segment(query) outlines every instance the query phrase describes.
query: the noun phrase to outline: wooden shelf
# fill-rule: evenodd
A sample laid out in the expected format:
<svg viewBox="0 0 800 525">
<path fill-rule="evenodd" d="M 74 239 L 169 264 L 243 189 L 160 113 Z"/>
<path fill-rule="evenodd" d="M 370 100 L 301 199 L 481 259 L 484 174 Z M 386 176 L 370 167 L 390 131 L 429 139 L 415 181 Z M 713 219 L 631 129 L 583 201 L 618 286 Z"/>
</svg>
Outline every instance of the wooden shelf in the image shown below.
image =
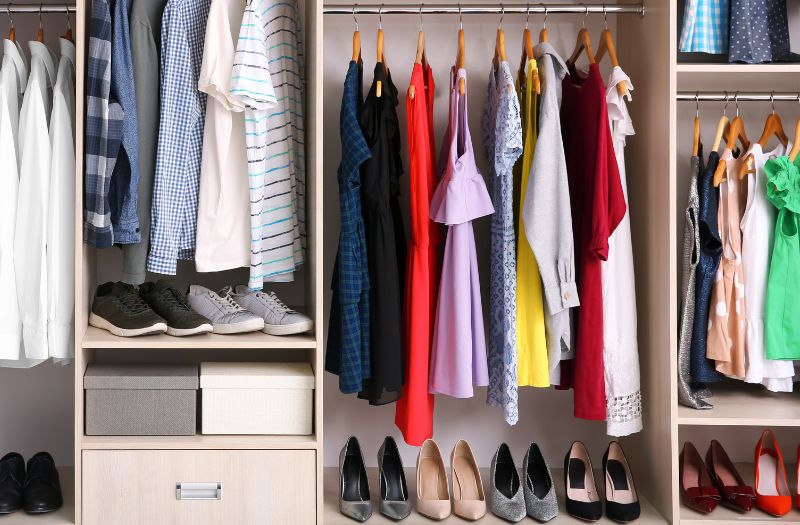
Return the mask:
<svg viewBox="0 0 800 525">
<path fill-rule="evenodd" d="M 708 401 L 715 406 L 710 410 L 697 410 L 682 406 L 678 408 L 678 425 L 751 426 L 767 427 L 784 426 L 800 426 L 800 399 L 789 393 L 774 393 L 767 391 L 759 385 L 739 384 L 735 389 L 728 387 L 712 388 L 714 395 Z"/>
<path fill-rule="evenodd" d="M 165 334 L 125 338 L 116 336 L 106 331 L 89 326 L 83 338 L 82 343 L 83 348 L 134 348 L 138 349 L 167 348 L 203 348 L 207 349 L 226 348 L 249 348 L 253 349 L 272 348 L 280 349 L 303 348 L 315 348 L 316 342 L 314 334 L 307 334 L 291 336 L 274 336 L 258 332 L 231 335 L 209 334 L 185 337 L 173 337 Z"/>
<path fill-rule="evenodd" d="M 675 70 L 679 73 L 800 73 L 800 63 L 751 64 L 742 64 L 693 63 L 689 64 L 678 64 Z"/>
<path fill-rule="evenodd" d="M 323 522 L 327 525 L 352 525 L 354 521 L 340 513 L 338 506 L 338 468 L 324 468 L 324 491 Z M 370 488 L 373 501 L 373 514 L 368 523 L 372 525 L 385 525 L 396 524 L 396 522 L 387 518 L 379 513 L 379 497 L 380 493 L 377 468 L 368 468 L 367 472 L 370 482 Z M 563 482 L 563 470 L 555 469 L 552 474 L 555 481 L 560 510 L 559 516 L 547 523 L 552 524 L 579 524 L 584 522 L 566 515 L 563 506 L 564 499 Z M 667 520 L 658 513 L 650 503 L 640 495 L 642 506 L 642 515 L 635 523 L 639 525 L 657 525 L 668 524 Z M 402 525 L 430 525 L 433 521 L 413 511 L 411 515 L 402 521 Z M 405 472 L 409 493 L 413 499 L 416 492 L 416 484 L 415 469 L 406 467 Z M 508 525 L 507 521 L 488 512 L 486 516 L 476 522 L 483 525 Z M 439 523 L 444 525 L 465 524 L 465 520 L 452 515 Z M 485 488 L 489 478 L 489 469 L 480 469 Z M 594 523 L 603 524 L 609 524 L 616 523 L 604 517 Z M 596 472 L 596 480 L 602 480 L 600 474 Z M 535 523 L 526 518 L 525 523 Z"/>
<path fill-rule="evenodd" d="M 700 525 L 709 523 L 739 525 L 751 525 L 792 524 L 800 525 L 800 512 L 794 506 L 788 514 L 782 517 L 773 517 L 755 508 L 748 513 L 742 514 L 725 508 L 720 505 L 709 515 L 702 515 L 688 508 L 681 504 L 680 513 L 680 525 Z M 753 487 L 754 481 L 754 468 L 752 463 L 737 463 L 736 467 L 746 483 Z M 786 464 L 787 475 L 789 479 L 790 493 L 793 489 L 794 485 L 791 472 L 797 472 L 794 464 Z"/>
<path fill-rule="evenodd" d="M 58 469 L 64 504 L 60 509 L 54 512 L 50 513 L 34 515 L 30 515 L 21 510 L 12 514 L 0 516 L 0 522 L 3 525 L 71 525 L 75 524 L 74 491 L 74 483 L 75 477 L 74 468 L 70 467 L 59 467 Z"/>
<path fill-rule="evenodd" d="M 80 447 L 84 450 L 140 450 L 151 449 L 155 450 L 184 449 L 202 450 L 221 449 L 261 450 L 282 449 L 290 450 L 295 449 L 317 449 L 316 435 L 300 436 L 254 435 L 207 435 L 197 434 L 193 436 L 83 436 Z"/>
</svg>

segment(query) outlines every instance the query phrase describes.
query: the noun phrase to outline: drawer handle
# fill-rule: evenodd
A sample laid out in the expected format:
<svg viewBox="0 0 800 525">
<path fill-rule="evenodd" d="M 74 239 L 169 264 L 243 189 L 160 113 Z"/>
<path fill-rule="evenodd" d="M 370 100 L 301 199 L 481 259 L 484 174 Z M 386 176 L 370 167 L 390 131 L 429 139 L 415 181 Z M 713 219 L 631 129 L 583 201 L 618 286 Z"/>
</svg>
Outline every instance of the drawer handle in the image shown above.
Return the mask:
<svg viewBox="0 0 800 525">
<path fill-rule="evenodd" d="M 176 482 L 176 500 L 221 500 L 222 489 L 220 482 Z"/>
</svg>

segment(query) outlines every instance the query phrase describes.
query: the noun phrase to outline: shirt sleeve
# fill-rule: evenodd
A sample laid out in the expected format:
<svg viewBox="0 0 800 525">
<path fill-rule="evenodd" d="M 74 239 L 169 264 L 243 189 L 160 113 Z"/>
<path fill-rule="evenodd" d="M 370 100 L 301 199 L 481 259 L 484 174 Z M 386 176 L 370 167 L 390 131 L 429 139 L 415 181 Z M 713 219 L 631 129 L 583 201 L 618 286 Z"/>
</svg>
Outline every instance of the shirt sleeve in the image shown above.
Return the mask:
<svg viewBox="0 0 800 525">
<path fill-rule="evenodd" d="M 277 103 L 269 68 L 269 51 L 267 45 L 267 36 L 261 15 L 258 11 L 261 3 L 250 0 L 245 11 L 236 48 L 230 84 L 230 92 L 232 96 L 243 104 L 255 110 L 265 110 L 275 107 Z"/>
<path fill-rule="evenodd" d="M 234 58 L 237 44 L 231 33 L 230 22 L 227 15 L 227 6 L 221 3 L 213 2 L 206 27 L 203 56 L 198 85 L 198 89 L 216 100 L 228 111 L 242 112 L 244 108 L 244 104 L 229 92 Z"/>
<path fill-rule="evenodd" d="M 179 251 L 180 234 L 184 210 L 180 204 L 185 187 L 184 182 L 186 141 L 185 137 L 202 110 L 197 104 L 196 91 L 196 82 L 192 75 L 191 62 L 185 58 L 191 56 L 186 32 L 181 30 L 182 13 L 178 10 L 169 14 L 169 18 L 181 17 L 177 20 L 170 20 L 168 29 L 166 15 L 162 37 L 162 49 L 161 102 L 158 143 L 151 215 L 151 249 L 147 263 L 148 271 L 175 276 Z"/>
<path fill-rule="evenodd" d="M 604 100 L 598 116 L 601 120 L 598 128 L 597 153 L 597 174 L 594 198 L 596 203 L 593 208 L 595 215 L 592 221 L 592 249 L 600 260 L 607 260 L 609 247 L 608 240 L 624 216 L 627 209 L 612 140 Z"/>
</svg>

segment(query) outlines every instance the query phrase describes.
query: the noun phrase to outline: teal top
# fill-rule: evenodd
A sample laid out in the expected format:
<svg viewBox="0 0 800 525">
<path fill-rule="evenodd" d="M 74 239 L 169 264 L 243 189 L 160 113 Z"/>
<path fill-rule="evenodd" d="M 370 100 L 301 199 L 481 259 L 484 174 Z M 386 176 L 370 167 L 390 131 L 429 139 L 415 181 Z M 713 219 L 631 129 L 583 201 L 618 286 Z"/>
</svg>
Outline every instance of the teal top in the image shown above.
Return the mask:
<svg viewBox="0 0 800 525">
<path fill-rule="evenodd" d="M 767 359 L 800 359 L 800 277 L 800 238 L 797 233 L 800 222 L 800 156 L 792 163 L 787 155 L 768 160 L 765 166 L 767 182 L 767 197 L 778 210 L 767 288 L 765 317 L 766 345 Z"/>
</svg>

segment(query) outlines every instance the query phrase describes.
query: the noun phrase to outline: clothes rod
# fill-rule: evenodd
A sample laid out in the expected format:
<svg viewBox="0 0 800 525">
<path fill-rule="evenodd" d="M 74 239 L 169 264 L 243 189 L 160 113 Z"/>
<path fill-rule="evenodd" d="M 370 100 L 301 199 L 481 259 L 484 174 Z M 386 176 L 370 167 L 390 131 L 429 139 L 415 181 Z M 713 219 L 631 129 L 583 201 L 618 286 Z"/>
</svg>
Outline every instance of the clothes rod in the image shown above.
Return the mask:
<svg viewBox="0 0 800 525">
<path fill-rule="evenodd" d="M 729 103 L 755 101 L 793 101 L 800 102 L 800 93 L 796 92 L 713 92 L 693 92 L 683 91 L 678 93 L 676 99 L 681 102 L 710 101 L 714 101 L 723 102 L 727 100 Z"/>
<path fill-rule="evenodd" d="M 59 5 L 48 4 L 36 5 L 24 5 L 12 3 L 6 3 L 4 4 L 0 4 L 0 19 L 4 14 L 13 13 L 23 13 L 36 14 L 40 13 L 45 14 L 76 12 L 76 6 L 63 4 Z"/>
<path fill-rule="evenodd" d="M 323 14 L 337 15 L 383 15 L 404 14 L 408 15 L 445 14 L 467 15 L 484 14 L 580 14 L 625 14 L 630 13 L 644 16 L 645 12 L 644 3 L 623 5 L 591 3 L 583 4 L 544 4 L 540 3 L 518 4 L 502 4 L 498 2 L 493 4 L 427 4 L 423 3 L 398 5 L 374 4 L 324 4 L 323 9 Z"/>
</svg>

